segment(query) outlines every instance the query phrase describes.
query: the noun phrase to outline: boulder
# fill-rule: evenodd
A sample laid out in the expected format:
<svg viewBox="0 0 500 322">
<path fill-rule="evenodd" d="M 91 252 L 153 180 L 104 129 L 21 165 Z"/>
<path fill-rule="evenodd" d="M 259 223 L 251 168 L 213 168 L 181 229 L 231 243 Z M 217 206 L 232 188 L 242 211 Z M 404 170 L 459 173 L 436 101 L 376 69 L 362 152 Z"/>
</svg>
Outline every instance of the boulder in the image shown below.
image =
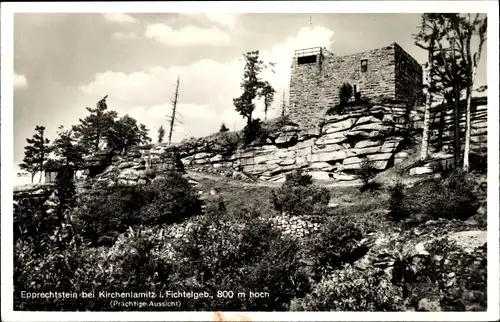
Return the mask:
<svg viewBox="0 0 500 322">
<path fill-rule="evenodd" d="M 336 151 L 343 150 L 344 148 L 345 147 L 339 144 L 329 144 L 327 145 L 314 145 L 312 148 L 312 149 L 311 153 L 315 154 L 316 153 L 322 153 Z"/>
<path fill-rule="evenodd" d="M 381 121 L 373 116 L 369 115 L 371 116 L 364 116 L 360 118 L 359 118 L 357 122 L 355 122 L 356 126 L 369 123 L 381 123 Z"/>
<path fill-rule="evenodd" d="M 310 169 L 319 170 L 330 171 L 334 169 L 335 167 L 330 164 L 326 162 L 313 162 L 315 163 L 311 163 L 308 168 Z"/>
<path fill-rule="evenodd" d="M 370 154 L 379 153 L 382 147 L 380 146 L 376 146 L 372 147 L 361 148 L 357 149 L 357 148 L 347 150 L 348 152 L 348 156 L 365 155 Z"/>
<path fill-rule="evenodd" d="M 335 180 L 342 181 L 353 181 L 358 179 L 359 178 L 355 175 L 351 175 L 340 172 L 336 172 L 338 173 L 333 173 L 333 177 Z"/>
<path fill-rule="evenodd" d="M 310 175 L 311 175 L 312 179 L 317 180 L 332 180 L 332 178 L 329 173 L 322 171 L 311 171 L 307 173 Z"/>
<path fill-rule="evenodd" d="M 371 161 L 377 161 L 388 160 L 394 155 L 391 153 L 380 153 L 376 154 L 368 155 L 367 158 Z"/>
<path fill-rule="evenodd" d="M 290 159 L 285 159 L 280 162 L 279 163 L 280 166 L 286 166 L 293 165 L 295 163 L 295 159 L 293 158 L 288 158 Z"/>
<path fill-rule="evenodd" d="M 135 170 L 131 169 L 128 169 L 123 171 L 118 175 L 118 179 L 129 180 L 138 180 L 139 178 L 139 172 Z"/>
<path fill-rule="evenodd" d="M 123 162 L 118 165 L 118 169 L 123 169 L 130 168 L 134 166 L 134 163 L 132 162 Z"/>
<path fill-rule="evenodd" d="M 472 253 L 476 249 L 486 244 L 487 242 L 487 231 L 476 230 L 474 231 L 465 231 L 452 233 L 447 236 L 451 239 L 456 242 L 457 246 L 461 247 L 465 252 Z"/>
<path fill-rule="evenodd" d="M 364 141 L 360 141 L 355 144 L 354 148 L 359 149 L 367 147 L 380 146 L 382 145 L 382 142 L 378 141 L 366 140 L 362 140 Z"/>
<path fill-rule="evenodd" d="M 280 160 L 276 154 L 274 154 L 268 153 L 270 154 L 261 155 L 254 157 L 253 161 L 254 159 L 255 164 L 262 164 L 269 163 L 273 161 L 279 162 L 279 160 Z"/>
<path fill-rule="evenodd" d="M 342 150 L 340 151 L 336 151 L 317 154 L 313 154 L 308 157 L 308 160 L 310 163 L 317 162 L 332 161 L 345 159 L 347 155 L 346 150 Z"/>
<path fill-rule="evenodd" d="M 275 139 L 275 143 L 278 144 L 283 144 L 290 143 L 297 140 L 297 138 L 298 138 L 296 133 L 290 134 L 292 133 L 282 133 Z"/>
<path fill-rule="evenodd" d="M 356 131 L 373 131 L 386 132 L 390 132 L 392 129 L 392 127 L 387 125 L 383 125 L 382 123 L 366 123 L 368 124 L 357 125 L 351 130 Z"/>
<path fill-rule="evenodd" d="M 327 134 L 323 135 L 315 141 L 316 146 L 317 145 L 324 145 L 340 143 L 345 141 L 346 139 L 346 135 L 350 132 L 348 131 L 342 131 L 344 132 L 339 132 Z"/>
<path fill-rule="evenodd" d="M 326 124 L 323 128 L 323 133 L 327 134 L 332 133 L 343 131 L 351 128 L 356 122 L 354 118 L 349 118 L 339 122 L 331 123 Z"/>
<path fill-rule="evenodd" d="M 433 169 L 428 166 L 424 166 L 420 167 L 411 168 L 409 173 L 411 176 L 427 174 L 431 174 L 433 173 Z"/>
</svg>

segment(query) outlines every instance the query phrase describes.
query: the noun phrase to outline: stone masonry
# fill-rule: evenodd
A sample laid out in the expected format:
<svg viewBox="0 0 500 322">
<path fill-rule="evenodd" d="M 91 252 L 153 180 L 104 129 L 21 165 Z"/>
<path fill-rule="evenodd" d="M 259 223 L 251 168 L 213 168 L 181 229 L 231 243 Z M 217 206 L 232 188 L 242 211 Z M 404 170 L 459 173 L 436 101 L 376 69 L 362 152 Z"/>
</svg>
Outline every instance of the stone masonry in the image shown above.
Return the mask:
<svg viewBox="0 0 500 322">
<path fill-rule="evenodd" d="M 330 108 L 339 103 L 338 92 L 343 83 L 348 83 L 364 98 L 384 97 L 390 99 L 406 101 L 411 100 L 411 104 L 417 103 L 421 96 L 422 80 L 422 69 L 418 62 L 409 55 L 398 44 L 394 43 L 389 46 L 346 56 L 337 56 L 323 48 L 300 51 L 296 51 L 291 67 L 290 92 L 289 102 L 291 119 L 303 128 L 312 128 L 317 126 L 318 121 L 326 112 Z"/>
</svg>

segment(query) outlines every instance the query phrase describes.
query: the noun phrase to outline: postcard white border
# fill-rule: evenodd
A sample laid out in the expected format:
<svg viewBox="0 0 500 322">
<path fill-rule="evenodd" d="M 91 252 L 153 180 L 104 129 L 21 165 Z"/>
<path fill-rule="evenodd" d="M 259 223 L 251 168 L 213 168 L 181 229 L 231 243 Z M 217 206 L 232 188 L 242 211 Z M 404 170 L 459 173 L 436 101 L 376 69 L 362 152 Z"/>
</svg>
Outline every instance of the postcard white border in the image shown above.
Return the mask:
<svg viewBox="0 0 500 322">
<path fill-rule="evenodd" d="M 430 320 L 451 321 L 476 321 L 499 320 L 499 154 L 499 91 L 498 63 L 499 59 L 498 42 L 498 1 L 310 1 L 270 2 L 266 1 L 232 2 L 216 2 L 203 1 L 195 3 L 189 2 L 158 3 L 154 2 L 48 2 L 2 3 L 1 18 L 1 160 L 1 194 L 2 198 L 1 243 L 2 286 L 1 290 L 2 306 L 2 321 L 102 321 L 106 320 L 117 321 L 189 321 L 212 320 L 213 312 L 23 312 L 13 312 L 12 249 L 12 191 L 13 135 L 13 25 L 14 13 L 28 12 L 49 13 L 74 13 L 78 12 L 97 13 L 123 12 L 128 13 L 167 12 L 176 13 L 213 12 L 250 13 L 408 13 L 437 12 L 476 12 L 487 13 L 489 21 L 488 36 L 488 104 L 489 108 L 488 125 L 488 305 L 488 312 L 440 312 L 436 313 L 410 312 L 387 313 L 339 312 L 224 312 L 245 315 L 255 321 L 346 321 L 350 320 L 363 321 L 426 321 Z"/>
</svg>

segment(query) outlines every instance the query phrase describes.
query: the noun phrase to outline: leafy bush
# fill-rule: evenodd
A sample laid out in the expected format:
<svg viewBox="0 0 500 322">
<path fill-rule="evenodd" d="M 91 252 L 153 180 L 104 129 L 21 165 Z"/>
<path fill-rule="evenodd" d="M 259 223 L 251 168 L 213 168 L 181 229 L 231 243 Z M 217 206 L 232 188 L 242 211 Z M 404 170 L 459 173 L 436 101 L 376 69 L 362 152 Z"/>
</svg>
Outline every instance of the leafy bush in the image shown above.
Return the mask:
<svg viewBox="0 0 500 322">
<path fill-rule="evenodd" d="M 187 180 L 180 173 L 172 172 L 162 178 L 158 178 L 149 185 L 132 187 L 128 186 L 98 192 L 86 198 L 76 213 L 82 236 L 86 238 L 93 245 L 109 245 L 115 242 L 118 235 L 130 227 L 141 225 L 158 225 L 175 222 L 201 212 L 201 203 L 196 193 Z"/>
<path fill-rule="evenodd" d="M 99 297 L 97 292 L 101 291 L 114 292 L 160 292 L 170 288 L 172 273 L 171 266 L 167 259 L 163 258 L 153 251 L 158 246 L 158 242 L 147 236 L 141 236 L 136 234 L 120 235 L 116 244 L 110 249 L 71 247 L 64 250 L 49 250 L 44 256 L 32 257 L 20 243 L 16 244 L 15 253 L 15 280 L 14 305 L 16 309 L 25 310 L 55 311 L 66 310 L 138 310 L 134 307 L 124 308 L 120 307 L 112 308 L 109 299 Z M 42 298 L 27 300 L 21 298 L 21 291 L 32 292 L 94 292 L 94 298 L 60 299 L 46 299 Z M 145 308 L 151 310 L 155 308 Z"/>
<path fill-rule="evenodd" d="M 14 242 L 21 240 L 29 243 L 33 248 L 33 252 L 37 255 L 54 246 L 51 240 L 55 231 L 65 222 L 65 215 L 52 209 L 42 200 L 31 198 L 25 198 L 20 201 L 14 209 Z"/>
<path fill-rule="evenodd" d="M 238 132 L 220 132 L 214 139 L 214 145 L 216 149 L 220 151 L 223 156 L 229 156 L 233 154 L 238 148 L 242 143 L 242 139 Z"/>
<path fill-rule="evenodd" d="M 440 218 L 464 220 L 475 214 L 479 204 L 474 192 L 474 187 L 472 182 L 462 171 L 454 171 L 450 176 L 441 181 L 431 180 L 415 186 L 404 191 L 400 186 L 392 190 L 390 217 L 396 221 L 406 220 L 410 224 L 417 224 L 423 221 Z"/>
<path fill-rule="evenodd" d="M 158 225 L 176 222 L 195 214 L 199 214 L 201 210 L 201 203 L 195 191 L 186 178 L 178 173 L 172 172 L 162 179 L 156 180 L 150 185 L 144 187 L 145 194 L 146 198 L 149 202 L 141 209 L 140 216 L 140 223 L 147 225 Z"/>
<path fill-rule="evenodd" d="M 351 85 L 347 83 L 344 83 L 339 90 L 339 97 L 340 105 L 344 105 L 352 98 L 353 94 L 353 89 Z"/>
<path fill-rule="evenodd" d="M 405 195 L 405 186 L 401 182 L 397 182 L 395 185 L 390 188 L 390 194 L 389 215 L 390 219 L 398 222 L 403 220 L 409 216 L 409 210 L 404 206 L 406 206 L 403 202 Z"/>
<path fill-rule="evenodd" d="M 271 192 L 271 199 L 275 210 L 286 213 L 291 216 L 312 215 L 323 211 L 328 204 L 330 199 L 329 191 L 325 188 L 313 186 L 294 186 L 285 184 L 281 187 L 276 189 Z"/>
<path fill-rule="evenodd" d="M 344 268 L 336 271 L 322 279 L 318 284 L 314 285 L 313 291 L 302 298 L 297 299 L 292 302 L 291 310 L 296 311 L 400 311 L 404 309 L 401 293 L 399 289 L 386 280 L 376 276 L 372 270 L 360 271 L 350 265 Z"/>
<path fill-rule="evenodd" d="M 309 186 L 313 183 L 312 178 L 312 176 L 308 174 L 304 174 L 301 170 L 296 170 L 286 175 L 285 185 L 292 186 L 300 186 L 304 187 Z"/>
<path fill-rule="evenodd" d="M 361 163 L 360 168 L 358 172 L 359 177 L 360 177 L 364 184 L 364 187 L 368 186 L 370 180 L 374 178 L 378 172 L 376 167 L 374 166 L 374 162 L 370 160 L 366 157 Z"/>
<path fill-rule="evenodd" d="M 318 235 L 312 240 L 308 256 L 312 259 L 315 273 L 324 273 L 323 270 L 329 271 L 331 269 L 340 268 L 343 264 L 353 262 L 360 257 L 358 246 L 361 239 L 363 238 L 362 229 L 346 216 L 338 216 L 328 219 Z"/>
<path fill-rule="evenodd" d="M 302 271 L 298 255 L 299 247 L 297 243 L 289 239 L 282 238 L 280 233 L 273 228 L 269 222 L 254 217 L 241 222 L 220 222 L 214 226 L 211 222 L 207 221 L 196 227 L 185 238 L 189 241 L 179 240 L 174 248 L 179 259 L 175 263 L 175 270 L 179 278 L 177 286 L 184 290 L 207 291 L 214 295 L 214 299 L 202 299 L 197 301 L 187 300 L 182 304 L 182 310 L 203 310 L 207 311 L 218 310 L 241 311 L 250 310 L 269 311 L 286 309 L 291 300 L 297 296 L 303 296 L 309 289 L 309 284 L 306 277 Z M 216 296 L 218 291 L 234 291 L 234 298 Z M 268 292 L 269 297 L 258 297 L 250 298 L 249 292 Z M 246 298 L 238 298 L 237 292 L 243 292 L 247 294 Z"/>
<path fill-rule="evenodd" d="M 263 128 L 261 120 L 258 118 L 250 121 L 250 123 L 245 126 L 243 130 L 243 141 L 245 145 L 248 145 L 255 142 L 258 143 L 264 142 L 264 139 L 265 141 L 267 135 L 267 131 Z"/>
</svg>

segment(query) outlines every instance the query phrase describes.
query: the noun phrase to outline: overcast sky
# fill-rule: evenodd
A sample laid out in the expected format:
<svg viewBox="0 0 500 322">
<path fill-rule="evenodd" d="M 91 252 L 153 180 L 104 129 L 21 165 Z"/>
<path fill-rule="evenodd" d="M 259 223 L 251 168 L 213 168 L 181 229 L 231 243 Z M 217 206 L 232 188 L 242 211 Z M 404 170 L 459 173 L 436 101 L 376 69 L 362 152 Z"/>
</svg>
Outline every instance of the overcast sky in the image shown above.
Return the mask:
<svg viewBox="0 0 500 322">
<path fill-rule="evenodd" d="M 15 74 L 14 111 L 14 161 L 21 162 L 26 138 L 32 136 L 36 125 L 44 125 L 51 140 L 55 137 L 58 126 L 76 124 L 79 118 L 87 115 L 86 106 L 94 107 L 98 100 L 108 94 L 108 109 L 116 110 L 120 116 L 128 114 L 147 126 L 154 142 L 160 125 L 169 125 L 165 115 L 170 113 L 176 78 L 180 75 L 179 111 L 184 125 L 178 125 L 172 141 L 179 141 L 186 137 L 207 135 L 217 131 L 223 121 L 230 129 L 243 127 L 244 121 L 234 110 L 232 100 L 241 93 L 239 86 L 243 70 L 242 53 L 259 49 L 263 60 L 277 62 L 275 73 L 266 76 L 278 92 L 271 117 L 278 115 L 282 92 L 288 89 L 291 60 L 294 49 L 323 46 L 340 55 L 386 46 L 395 41 L 422 64 L 426 58 L 425 52 L 413 45 L 412 34 L 416 32 L 421 16 L 417 14 L 152 14 L 73 14 L 15 14 L 14 37 Z M 477 86 L 486 84 L 486 45 L 476 80 Z"/>
</svg>

